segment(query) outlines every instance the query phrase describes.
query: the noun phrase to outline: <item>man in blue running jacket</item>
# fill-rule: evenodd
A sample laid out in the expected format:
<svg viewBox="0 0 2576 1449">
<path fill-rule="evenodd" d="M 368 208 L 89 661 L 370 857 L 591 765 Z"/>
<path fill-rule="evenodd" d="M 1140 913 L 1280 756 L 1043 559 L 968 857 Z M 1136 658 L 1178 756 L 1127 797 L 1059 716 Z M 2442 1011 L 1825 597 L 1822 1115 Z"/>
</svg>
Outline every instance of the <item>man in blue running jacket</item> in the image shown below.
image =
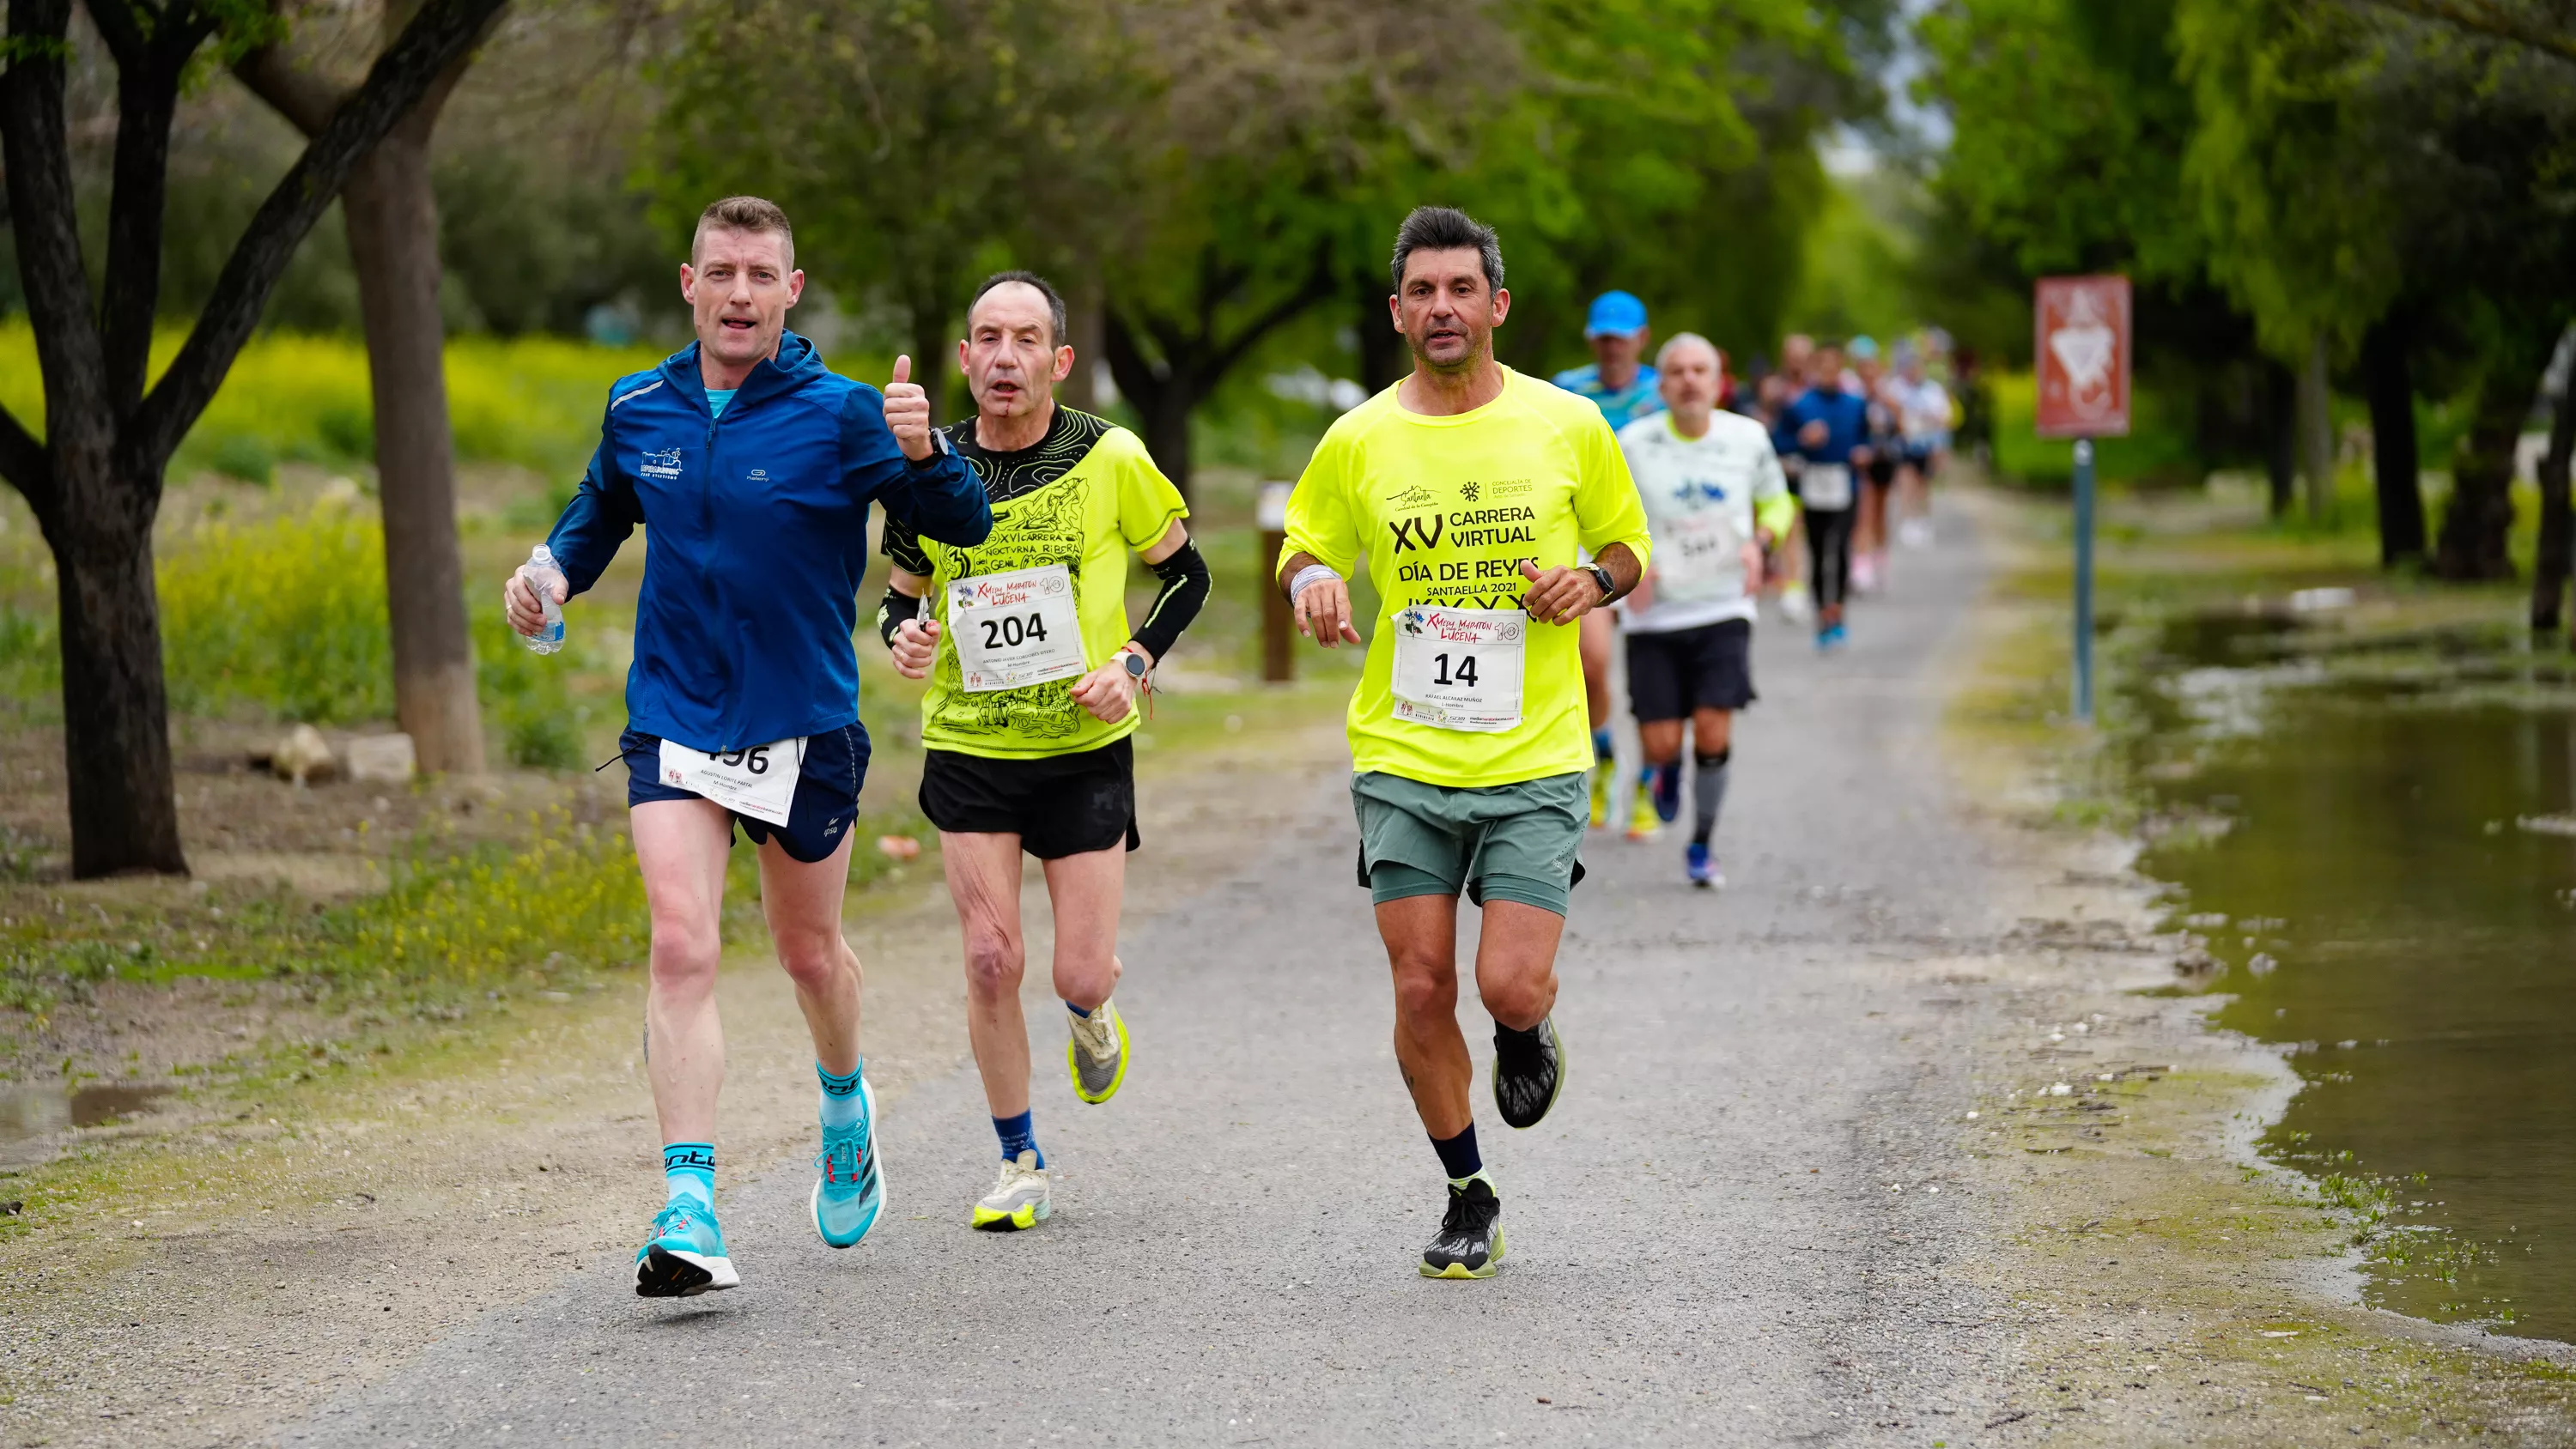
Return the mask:
<svg viewBox="0 0 2576 1449">
<path fill-rule="evenodd" d="M 634 1264 L 640 1296 L 688 1296 L 739 1284 L 713 1210 L 714 1125 L 725 1054 L 714 995 L 726 861 L 737 824 L 759 850 L 764 915 L 813 1036 L 821 1092 L 821 1148 L 810 1214 L 829 1246 L 855 1245 L 878 1220 L 885 1199 L 859 1045 L 861 966 L 839 929 L 854 823 L 870 745 L 857 716 L 856 599 L 867 564 L 867 515 L 872 500 L 921 535 L 960 546 L 983 542 L 993 525 L 985 490 L 965 463 L 933 435 L 927 399 L 900 357 L 884 392 L 830 372 L 811 343 L 783 326 L 803 287 L 787 216 L 769 201 L 735 196 L 705 210 L 680 277 L 699 341 L 650 370 L 615 383 L 589 472 L 547 542 L 562 572 L 519 570 L 504 588 L 511 624 L 524 635 L 543 627 L 541 589 L 558 603 L 591 587 L 638 524 L 650 530 L 627 692 L 631 827 L 652 923 L 646 1054 L 661 1130 L 668 1198 Z"/>
</svg>

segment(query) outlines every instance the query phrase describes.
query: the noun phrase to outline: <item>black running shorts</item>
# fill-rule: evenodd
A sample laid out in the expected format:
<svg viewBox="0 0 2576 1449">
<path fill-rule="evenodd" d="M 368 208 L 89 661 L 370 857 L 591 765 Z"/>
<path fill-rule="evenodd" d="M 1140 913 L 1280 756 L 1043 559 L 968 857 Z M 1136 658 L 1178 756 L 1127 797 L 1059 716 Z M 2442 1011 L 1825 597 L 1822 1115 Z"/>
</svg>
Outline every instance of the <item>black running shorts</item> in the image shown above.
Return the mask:
<svg viewBox="0 0 2576 1449">
<path fill-rule="evenodd" d="M 1028 854 L 1047 860 L 1109 849 L 1123 842 L 1130 852 L 1138 848 L 1131 738 L 1123 738 L 1092 750 L 1031 759 L 997 759 L 938 749 L 927 750 L 918 805 L 935 828 L 947 833 L 1017 834 Z"/>
<path fill-rule="evenodd" d="M 1731 619 L 1693 628 L 1664 632 L 1629 632 L 1626 636 L 1632 714 L 1640 723 L 1685 719 L 1696 709 L 1740 710 L 1756 700 L 1749 663 L 1751 621 Z"/>
</svg>

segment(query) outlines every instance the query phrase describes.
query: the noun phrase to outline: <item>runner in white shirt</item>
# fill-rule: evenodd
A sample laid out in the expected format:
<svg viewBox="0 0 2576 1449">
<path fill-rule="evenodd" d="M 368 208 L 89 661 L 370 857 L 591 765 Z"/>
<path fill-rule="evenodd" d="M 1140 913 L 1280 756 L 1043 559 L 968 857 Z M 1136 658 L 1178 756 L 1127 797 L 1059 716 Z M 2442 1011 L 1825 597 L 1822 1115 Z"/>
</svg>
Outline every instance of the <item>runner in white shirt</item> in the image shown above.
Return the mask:
<svg viewBox="0 0 2576 1449">
<path fill-rule="evenodd" d="M 1928 486 L 1948 448 L 1953 413 L 1951 397 L 1939 381 L 1927 375 L 1921 354 L 1909 348 L 1899 350 L 1896 376 L 1888 382 L 1888 396 L 1897 413 L 1901 441 L 1896 479 L 1900 512 L 1899 541 L 1909 547 L 1927 547 L 1934 539 L 1929 513 Z"/>
<path fill-rule="evenodd" d="M 1724 883 L 1709 847 L 1729 778 L 1732 713 L 1755 700 L 1748 652 L 1764 551 L 1794 523 L 1798 512 L 1768 430 L 1757 420 L 1717 409 L 1724 368 L 1718 349 L 1703 337 L 1685 332 L 1666 341 L 1658 356 L 1659 388 L 1669 411 L 1629 423 L 1618 435 L 1647 515 L 1653 545 L 1651 569 L 1625 606 L 1629 687 L 1656 810 L 1666 823 L 1678 816 L 1681 778 L 1679 755 L 1686 723 L 1693 737 L 1695 821 L 1685 865 L 1691 883 L 1707 889 Z"/>
</svg>

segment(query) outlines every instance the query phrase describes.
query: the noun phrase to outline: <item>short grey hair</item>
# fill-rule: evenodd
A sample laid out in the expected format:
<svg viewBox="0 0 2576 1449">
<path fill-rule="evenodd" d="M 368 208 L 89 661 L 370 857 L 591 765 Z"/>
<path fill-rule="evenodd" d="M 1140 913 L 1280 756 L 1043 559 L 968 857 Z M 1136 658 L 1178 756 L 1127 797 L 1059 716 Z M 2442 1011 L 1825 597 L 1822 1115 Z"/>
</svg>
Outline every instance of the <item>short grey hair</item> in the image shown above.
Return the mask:
<svg viewBox="0 0 2576 1449">
<path fill-rule="evenodd" d="M 1668 361 L 1677 349 L 1687 346 L 1699 346 L 1709 350 L 1720 371 L 1724 370 L 1724 355 L 1722 349 L 1702 335 L 1686 331 L 1673 334 L 1664 341 L 1655 355 L 1654 364 L 1659 372 L 1667 366 Z"/>
</svg>

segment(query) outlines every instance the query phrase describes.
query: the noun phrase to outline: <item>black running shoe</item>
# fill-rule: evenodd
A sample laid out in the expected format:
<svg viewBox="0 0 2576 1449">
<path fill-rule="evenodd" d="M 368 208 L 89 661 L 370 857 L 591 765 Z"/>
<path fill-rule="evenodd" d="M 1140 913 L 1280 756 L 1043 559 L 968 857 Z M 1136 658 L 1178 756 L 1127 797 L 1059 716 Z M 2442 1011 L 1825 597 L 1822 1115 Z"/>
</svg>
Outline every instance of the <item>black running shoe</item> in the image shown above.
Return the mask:
<svg viewBox="0 0 2576 1449">
<path fill-rule="evenodd" d="M 1490 1181 L 1479 1173 L 1462 1188 L 1454 1183 L 1448 1186 L 1448 1203 L 1438 1235 L 1423 1251 L 1419 1271 L 1425 1277 L 1470 1279 L 1492 1277 L 1505 1252 L 1504 1237 L 1497 1223 L 1502 1207 Z"/>
<path fill-rule="evenodd" d="M 1560 1092 L 1565 1074 L 1563 1049 L 1550 1017 L 1525 1033 L 1496 1025 L 1492 1083 L 1494 1097 L 1502 1118 L 1516 1130 L 1535 1126 L 1546 1116 Z"/>
</svg>

